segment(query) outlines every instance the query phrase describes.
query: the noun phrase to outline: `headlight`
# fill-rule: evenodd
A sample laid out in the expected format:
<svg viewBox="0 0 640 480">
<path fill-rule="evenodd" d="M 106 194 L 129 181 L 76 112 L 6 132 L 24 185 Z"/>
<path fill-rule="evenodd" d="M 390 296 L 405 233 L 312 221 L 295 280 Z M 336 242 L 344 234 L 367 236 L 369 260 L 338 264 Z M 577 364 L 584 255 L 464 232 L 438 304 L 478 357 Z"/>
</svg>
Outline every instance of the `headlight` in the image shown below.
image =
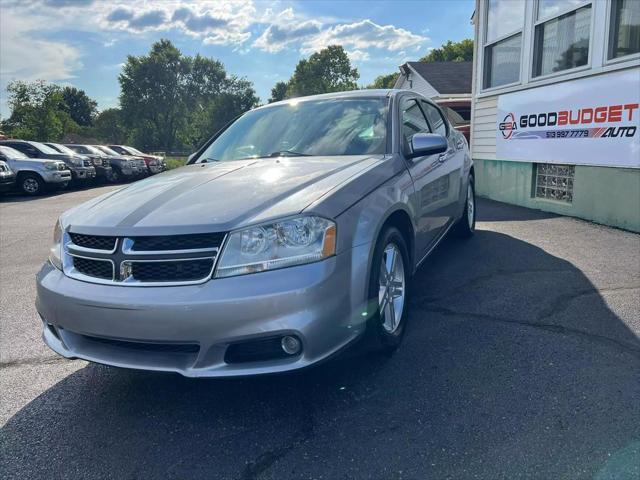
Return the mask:
<svg viewBox="0 0 640 480">
<path fill-rule="evenodd" d="M 62 264 L 62 260 L 61 255 L 63 231 L 59 219 L 55 225 L 53 235 L 53 245 L 51 246 L 49 258 L 50 263 L 59 270 L 63 270 Z"/>
<path fill-rule="evenodd" d="M 230 234 L 226 245 L 217 266 L 215 277 L 226 277 L 269 270 L 314 262 L 331 256 L 335 253 L 336 243 L 336 223 L 321 217 L 311 216 L 301 216 L 295 218 L 253 227 Z"/>
<path fill-rule="evenodd" d="M 44 166 L 45 166 L 45 169 L 50 170 L 57 170 L 57 164 L 53 162 L 46 162 Z"/>
<path fill-rule="evenodd" d="M 81 159 L 73 158 L 71 161 L 74 166 L 81 167 L 83 166 L 83 160 Z"/>
</svg>

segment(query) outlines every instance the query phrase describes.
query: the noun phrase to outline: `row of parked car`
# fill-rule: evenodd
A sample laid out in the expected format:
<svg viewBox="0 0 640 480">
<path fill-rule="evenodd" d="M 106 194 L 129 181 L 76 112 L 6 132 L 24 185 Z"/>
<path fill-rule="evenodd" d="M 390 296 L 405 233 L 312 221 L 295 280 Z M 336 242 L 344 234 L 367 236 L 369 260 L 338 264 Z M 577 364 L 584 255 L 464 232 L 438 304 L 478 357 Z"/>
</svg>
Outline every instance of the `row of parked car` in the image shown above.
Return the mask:
<svg viewBox="0 0 640 480">
<path fill-rule="evenodd" d="M 96 145 L 64 144 L 11 139 L 0 141 L 0 191 L 18 190 L 27 195 L 34 196 L 53 188 L 63 189 L 72 184 L 82 186 L 95 181 L 114 183 L 134 180 L 161 172 L 166 169 L 166 163 L 163 157 L 144 153 L 130 146 L 118 145 Z"/>
</svg>

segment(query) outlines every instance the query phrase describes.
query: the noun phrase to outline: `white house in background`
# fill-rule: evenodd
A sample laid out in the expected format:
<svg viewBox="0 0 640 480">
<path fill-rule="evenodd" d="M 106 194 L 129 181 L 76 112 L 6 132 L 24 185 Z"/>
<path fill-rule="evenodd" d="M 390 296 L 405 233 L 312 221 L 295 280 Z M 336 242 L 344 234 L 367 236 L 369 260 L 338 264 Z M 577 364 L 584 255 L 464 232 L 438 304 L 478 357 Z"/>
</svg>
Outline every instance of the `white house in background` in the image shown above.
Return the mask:
<svg viewBox="0 0 640 480">
<path fill-rule="evenodd" d="M 472 89 L 472 82 L 473 62 L 407 62 L 399 67 L 401 73 L 393 88 L 413 90 L 425 96 L 436 100 L 443 99 L 471 99 Z"/>
<path fill-rule="evenodd" d="M 500 201 L 577 217 L 640 232 L 640 0 L 476 0 L 474 53 L 475 69 L 472 108 L 471 154 L 474 161 L 476 194 Z"/>
</svg>

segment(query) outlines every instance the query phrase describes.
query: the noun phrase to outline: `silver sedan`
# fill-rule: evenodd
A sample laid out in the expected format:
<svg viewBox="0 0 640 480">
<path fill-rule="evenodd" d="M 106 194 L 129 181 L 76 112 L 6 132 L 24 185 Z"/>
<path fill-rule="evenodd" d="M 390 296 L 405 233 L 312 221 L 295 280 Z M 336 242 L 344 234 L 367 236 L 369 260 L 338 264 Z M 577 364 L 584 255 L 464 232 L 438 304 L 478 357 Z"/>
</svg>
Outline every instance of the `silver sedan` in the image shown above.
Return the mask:
<svg viewBox="0 0 640 480">
<path fill-rule="evenodd" d="M 397 90 L 365 90 L 307 97 L 270 104 L 248 112 L 210 140 L 190 158 L 188 166 L 166 172 L 96 198 L 63 214 L 55 228 L 50 257 L 37 276 L 37 308 L 43 322 L 44 341 L 59 355 L 123 367 L 176 372 L 189 377 L 213 377 L 281 372 L 302 368 L 328 358 L 363 335 L 380 351 L 398 348 L 406 328 L 411 276 L 449 230 L 463 236 L 473 235 L 475 224 L 473 167 L 465 138 L 452 128 L 437 105 L 413 92 Z"/>
</svg>

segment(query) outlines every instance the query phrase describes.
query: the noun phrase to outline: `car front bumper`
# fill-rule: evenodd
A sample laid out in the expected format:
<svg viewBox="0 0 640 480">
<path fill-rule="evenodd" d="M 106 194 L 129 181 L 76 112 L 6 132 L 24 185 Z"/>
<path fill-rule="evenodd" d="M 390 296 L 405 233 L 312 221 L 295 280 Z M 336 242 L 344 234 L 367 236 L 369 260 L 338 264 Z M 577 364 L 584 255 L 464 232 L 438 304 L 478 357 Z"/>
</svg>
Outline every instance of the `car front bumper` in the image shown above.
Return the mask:
<svg viewBox="0 0 640 480">
<path fill-rule="evenodd" d="M 8 175 L 4 171 L 0 176 L 0 192 L 5 192 L 10 190 L 14 188 L 16 182 L 16 178 L 15 174 L 9 172 Z"/>
<path fill-rule="evenodd" d="M 112 173 L 112 169 L 109 165 L 108 167 L 102 166 L 95 166 L 95 176 L 101 178 L 106 179 L 111 178 Z"/>
<path fill-rule="evenodd" d="M 255 274 L 211 280 L 199 285 L 163 287 L 128 287 L 88 283 L 70 278 L 47 263 L 37 275 L 37 309 L 44 322 L 43 338 L 46 344 L 60 355 L 121 367 L 161 371 L 176 372 L 189 377 L 219 377 L 282 372 L 306 367 L 330 356 L 356 338 L 364 331 L 367 315 L 365 288 L 369 245 L 364 245 L 320 262 Z M 224 357 L 229 345 L 293 334 L 302 341 L 302 354 L 293 357 L 227 364 Z M 195 351 L 184 352 L 166 351 L 177 345 L 197 345 Z M 154 349 L 145 348 L 153 343 Z"/>
<path fill-rule="evenodd" d="M 45 170 L 40 172 L 42 177 L 46 183 L 53 183 L 57 184 L 70 182 L 72 179 L 72 174 L 70 170 L 59 170 L 53 171 Z"/>
<path fill-rule="evenodd" d="M 74 180 L 86 180 L 90 179 L 95 178 L 96 174 L 95 167 L 91 166 L 92 167 L 74 167 L 71 169 L 72 175 Z"/>
</svg>

